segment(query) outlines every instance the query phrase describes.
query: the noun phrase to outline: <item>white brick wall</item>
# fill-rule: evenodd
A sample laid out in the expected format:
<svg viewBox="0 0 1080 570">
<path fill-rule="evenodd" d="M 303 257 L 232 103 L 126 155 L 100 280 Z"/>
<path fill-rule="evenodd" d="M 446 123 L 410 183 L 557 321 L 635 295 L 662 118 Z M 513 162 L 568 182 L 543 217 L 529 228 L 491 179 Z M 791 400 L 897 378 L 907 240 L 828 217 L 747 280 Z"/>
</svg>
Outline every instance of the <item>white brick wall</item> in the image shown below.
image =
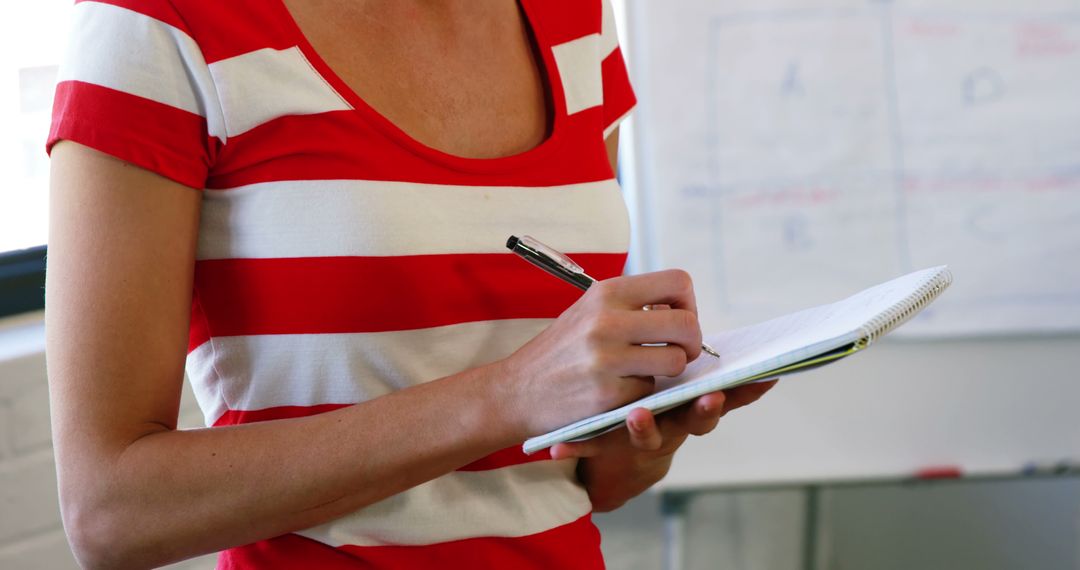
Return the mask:
<svg viewBox="0 0 1080 570">
<path fill-rule="evenodd" d="M 78 568 L 64 535 L 58 507 L 55 469 L 51 440 L 47 381 L 41 335 L 40 314 L 0 322 L 0 570 L 62 570 Z M 181 409 L 181 427 L 201 426 L 201 416 L 186 384 Z M 209 569 L 214 567 L 217 556 L 211 555 L 167 567 L 173 570 Z"/>
</svg>

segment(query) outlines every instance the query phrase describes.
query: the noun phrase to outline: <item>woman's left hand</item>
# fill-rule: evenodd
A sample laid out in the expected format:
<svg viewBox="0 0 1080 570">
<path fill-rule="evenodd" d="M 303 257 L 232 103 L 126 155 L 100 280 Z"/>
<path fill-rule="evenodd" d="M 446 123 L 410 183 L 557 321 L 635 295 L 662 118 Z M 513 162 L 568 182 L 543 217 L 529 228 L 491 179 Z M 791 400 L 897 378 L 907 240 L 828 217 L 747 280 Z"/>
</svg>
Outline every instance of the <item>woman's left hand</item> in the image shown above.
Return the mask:
<svg viewBox="0 0 1080 570">
<path fill-rule="evenodd" d="M 633 409 L 628 416 L 626 430 L 616 430 L 593 439 L 574 443 L 561 443 L 552 447 L 551 454 L 554 459 L 582 458 L 577 473 L 588 491 L 595 511 L 613 510 L 657 482 L 667 473 L 674 453 L 689 435 L 703 435 L 712 431 L 722 417 L 728 412 L 756 401 L 775 384 L 775 381 L 750 384 L 722 392 L 716 392 L 704 395 L 687 404 L 663 414 L 658 418 L 645 408 Z"/>
</svg>

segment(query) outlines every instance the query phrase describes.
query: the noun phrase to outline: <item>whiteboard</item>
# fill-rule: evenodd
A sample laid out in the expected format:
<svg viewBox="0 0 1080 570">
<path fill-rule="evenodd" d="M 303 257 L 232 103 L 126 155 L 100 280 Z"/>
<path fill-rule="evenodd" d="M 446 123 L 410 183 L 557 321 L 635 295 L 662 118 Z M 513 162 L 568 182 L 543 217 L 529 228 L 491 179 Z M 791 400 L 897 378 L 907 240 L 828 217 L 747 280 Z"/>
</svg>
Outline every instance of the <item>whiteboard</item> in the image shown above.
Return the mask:
<svg viewBox="0 0 1080 570">
<path fill-rule="evenodd" d="M 753 323 L 809 305 L 834 301 L 865 287 L 917 269 L 948 263 L 957 279 L 949 294 L 897 333 L 922 337 L 1080 331 L 1080 0 L 747 0 L 658 2 L 628 1 L 632 77 L 641 102 L 634 123 L 636 145 L 634 177 L 639 207 L 636 242 L 644 246 L 644 269 L 682 267 L 694 276 L 704 326 L 726 328 Z"/>
<path fill-rule="evenodd" d="M 1015 473 L 1028 462 L 1080 461 L 1080 335 L 1080 115 L 1080 0 L 685 0 L 678 3 L 628 0 L 626 44 L 639 105 L 631 126 L 633 154 L 627 183 L 633 198 L 638 271 L 681 266 L 694 277 L 704 331 L 740 326 L 841 297 L 908 271 L 948 263 L 956 282 L 928 311 L 866 352 L 821 369 L 785 379 L 760 402 L 724 418 L 714 434 L 688 440 L 661 487 L 737 486 L 902 477 L 928 466 L 952 465 L 977 474 Z"/>
</svg>

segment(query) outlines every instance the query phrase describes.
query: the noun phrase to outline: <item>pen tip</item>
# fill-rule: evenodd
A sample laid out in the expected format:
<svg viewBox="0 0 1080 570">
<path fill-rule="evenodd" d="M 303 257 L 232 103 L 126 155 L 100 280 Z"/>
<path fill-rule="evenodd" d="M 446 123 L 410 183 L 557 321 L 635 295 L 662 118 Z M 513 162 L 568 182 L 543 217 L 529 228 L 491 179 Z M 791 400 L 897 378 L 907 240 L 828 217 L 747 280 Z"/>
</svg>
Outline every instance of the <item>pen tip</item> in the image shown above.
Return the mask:
<svg viewBox="0 0 1080 570">
<path fill-rule="evenodd" d="M 519 241 L 519 237 L 511 235 L 508 239 L 506 243 L 507 248 L 513 250 Z"/>
</svg>

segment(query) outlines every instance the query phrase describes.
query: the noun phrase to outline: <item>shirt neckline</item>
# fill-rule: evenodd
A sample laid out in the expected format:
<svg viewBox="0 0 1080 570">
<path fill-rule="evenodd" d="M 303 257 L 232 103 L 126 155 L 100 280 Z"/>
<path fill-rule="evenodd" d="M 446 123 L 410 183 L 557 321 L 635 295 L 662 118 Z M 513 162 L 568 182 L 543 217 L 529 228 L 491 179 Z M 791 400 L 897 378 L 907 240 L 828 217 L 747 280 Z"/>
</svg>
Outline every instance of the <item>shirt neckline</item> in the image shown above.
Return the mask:
<svg viewBox="0 0 1080 570">
<path fill-rule="evenodd" d="M 315 49 L 294 18 L 283 0 L 275 0 L 273 4 L 292 35 L 297 46 L 319 74 L 352 108 L 351 112 L 355 113 L 398 145 L 419 156 L 435 163 L 458 170 L 472 172 L 503 172 L 530 164 L 551 154 L 561 144 L 566 114 L 565 98 L 562 83 L 554 57 L 541 24 L 534 14 L 531 0 L 519 0 L 523 16 L 531 29 L 540 57 L 539 65 L 547 80 L 547 99 L 553 107 L 552 130 L 546 138 L 533 148 L 508 156 L 492 158 L 470 158 L 452 154 L 424 144 L 404 131 L 360 97 L 329 65 Z"/>
</svg>

